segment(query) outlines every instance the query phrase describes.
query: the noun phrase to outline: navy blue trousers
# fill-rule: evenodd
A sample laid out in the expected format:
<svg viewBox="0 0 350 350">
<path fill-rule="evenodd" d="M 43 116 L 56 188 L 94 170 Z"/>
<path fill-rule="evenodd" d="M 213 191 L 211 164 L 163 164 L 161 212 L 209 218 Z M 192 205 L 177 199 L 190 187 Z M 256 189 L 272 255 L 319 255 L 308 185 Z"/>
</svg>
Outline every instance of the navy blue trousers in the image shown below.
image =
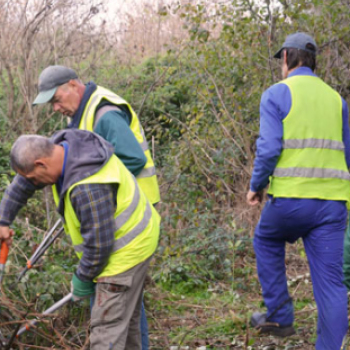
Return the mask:
<svg viewBox="0 0 350 350">
<path fill-rule="evenodd" d="M 141 334 L 142 350 L 148 350 L 149 348 L 149 343 L 148 324 L 146 315 L 143 300 L 142 302 L 141 317 L 140 322 Z"/>
<path fill-rule="evenodd" d="M 283 326 L 292 324 L 294 320 L 293 305 L 288 292 L 285 265 L 285 242 L 294 243 L 298 238 L 302 238 L 310 269 L 314 295 L 318 311 L 316 350 L 336 350 L 340 348 L 348 327 L 347 310 L 347 290 L 343 283 L 343 274 L 342 270 L 344 234 L 346 229 L 347 219 L 347 210 L 344 202 L 319 200 L 315 199 L 269 198 L 262 212 L 260 220 L 256 228 L 253 243 L 256 256 L 258 274 L 267 311 L 268 321 L 277 322 Z"/>
</svg>

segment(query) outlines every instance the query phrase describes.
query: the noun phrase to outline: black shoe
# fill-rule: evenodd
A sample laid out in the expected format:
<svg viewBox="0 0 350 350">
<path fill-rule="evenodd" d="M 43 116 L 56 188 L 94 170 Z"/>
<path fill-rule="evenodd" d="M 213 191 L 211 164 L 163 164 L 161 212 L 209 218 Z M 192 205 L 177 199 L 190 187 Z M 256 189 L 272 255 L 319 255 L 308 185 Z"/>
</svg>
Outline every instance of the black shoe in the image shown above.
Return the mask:
<svg viewBox="0 0 350 350">
<path fill-rule="evenodd" d="M 293 325 L 284 326 L 280 326 L 278 323 L 274 322 L 270 322 L 266 321 L 266 313 L 255 312 L 252 316 L 250 322 L 251 326 L 255 328 L 260 331 L 258 332 L 261 334 L 268 334 L 280 337 L 285 337 L 290 336 L 295 334 L 296 332 L 293 326 Z"/>
</svg>

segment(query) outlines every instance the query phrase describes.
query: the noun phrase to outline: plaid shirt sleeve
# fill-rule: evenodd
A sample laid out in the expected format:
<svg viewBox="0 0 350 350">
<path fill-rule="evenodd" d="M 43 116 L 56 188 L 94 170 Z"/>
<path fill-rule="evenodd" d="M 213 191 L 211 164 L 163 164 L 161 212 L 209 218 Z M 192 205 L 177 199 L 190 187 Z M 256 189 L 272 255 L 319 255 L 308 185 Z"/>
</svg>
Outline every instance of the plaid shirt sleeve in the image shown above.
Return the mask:
<svg viewBox="0 0 350 350">
<path fill-rule="evenodd" d="M 31 198 L 36 190 L 43 188 L 34 186 L 30 181 L 19 175 L 16 175 L 12 182 L 6 189 L 0 204 L 0 226 L 9 226 L 13 221 L 17 215 L 18 211 L 24 206 L 25 206 L 29 198 Z"/>
<path fill-rule="evenodd" d="M 115 227 L 114 215 L 116 208 L 116 200 L 117 186 L 109 184 L 83 184 L 75 187 L 71 193 L 71 202 L 81 226 L 80 229 L 83 239 L 83 255 L 80 261 L 76 274 L 81 281 L 90 281 L 94 278 L 99 275 L 108 262 L 109 257 L 113 250 Z"/>
</svg>

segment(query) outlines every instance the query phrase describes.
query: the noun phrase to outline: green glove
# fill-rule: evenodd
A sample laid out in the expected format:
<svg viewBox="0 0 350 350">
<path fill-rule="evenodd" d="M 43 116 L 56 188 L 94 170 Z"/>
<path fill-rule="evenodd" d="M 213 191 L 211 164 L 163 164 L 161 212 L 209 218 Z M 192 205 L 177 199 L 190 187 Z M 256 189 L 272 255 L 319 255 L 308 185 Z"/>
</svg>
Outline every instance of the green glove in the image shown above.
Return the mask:
<svg viewBox="0 0 350 350">
<path fill-rule="evenodd" d="M 95 294 L 95 283 L 91 281 L 87 282 L 81 281 L 74 273 L 71 283 L 71 291 L 73 295 L 73 300 L 75 301 L 86 298 L 94 294 Z"/>
</svg>

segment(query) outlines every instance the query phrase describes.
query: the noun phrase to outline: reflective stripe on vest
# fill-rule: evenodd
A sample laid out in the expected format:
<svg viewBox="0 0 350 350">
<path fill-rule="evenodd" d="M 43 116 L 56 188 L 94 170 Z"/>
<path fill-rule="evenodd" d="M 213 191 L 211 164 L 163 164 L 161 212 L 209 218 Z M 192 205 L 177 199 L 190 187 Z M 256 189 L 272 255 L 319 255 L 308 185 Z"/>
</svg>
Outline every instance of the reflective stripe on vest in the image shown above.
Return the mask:
<svg viewBox="0 0 350 350">
<path fill-rule="evenodd" d="M 295 167 L 291 168 L 276 168 L 272 176 L 283 177 L 294 177 L 317 178 L 335 178 L 350 181 L 350 176 L 349 172 L 344 171 L 340 170 L 323 168 L 298 168 Z"/>
<path fill-rule="evenodd" d="M 102 116 L 106 113 L 112 111 L 120 111 L 122 110 L 115 105 L 107 105 L 98 109 L 98 110 L 95 114 L 93 129 L 95 127 Z M 143 129 L 140 126 L 140 132 L 143 138 L 143 140 L 140 144 L 139 142 L 141 148 L 144 152 L 148 150 L 149 149 L 147 140 L 146 139 Z M 87 118 L 84 123 L 84 126 L 87 127 Z M 153 167 L 154 169 L 156 168 L 154 167 Z"/>
<path fill-rule="evenodd" d="M 311 148 L 330 149 L 344 151 L 344 146 L 343 142 L 331 140 L 323 139 L 309 138 L 311 139 L 294 139 L 284 140 L 283 143 L 283 149 L 296 149 Z"/>
<path fill-rule="evenodd" d="M 143 170 L 139 173 L 141 174 L 138 174 L 137 178 L 145 178 L 150 177 L 157 174 L 156 173 L 155 167 L 151 167 L 149 168 L 143 168 Z"/>
<path fill-rule="evenodd" d="M 146 139 L 144 132 L 144 131 L 140 126 L 140 132 L 143 138 L 143 140 L 140 144 L 141 147 L 144 152 L 148 150 L 149 149 L 147 140 Z"/>
<path fill-rule="evenodd" d="M 125 235 L 114 242 L 113 246 L 113 250 L 114 252 L 123 248 L 139 235 L 147 226 L 148 225 L 152 215 L 151 205 L 147 202 L 146 208 L 143 219 L 131 230 Z"/>
<path fill-rule="evenodd" d="M 91 96 L 90 100 L 87 102 L 79 127 L 80 129 L 84 129 L 89 131 L 93 131 L 95 118 L 99 111 L 95 114 L 95 110 L 102 99 L 104 99 L 115 105 L 115 106 L 124 105 L 129 109 L 132 117 L 130 128 L 144 153 L 147 159 L 147 161 L 143 169 L 136 178 L 143 191 L 152 204 L 156 203 L 160 201 L 160 196 L 158 183 L 156 175 L 156 171 L 149 147 L 142 127 L 136 114 L 128 103 L 120 97 L 107 89 L 98 86 L 95 92 Z M 101 110 L 107 107 L 105 105 Z M 107 106 L 112 108 L 114 106 Z"/>
<path fill-rule="evenodd" d="M 114 247 L 113 252 L 117 251 L 117 250 L 122 248 L 129 243 L 141 233 L 142 233 L 145 228 L 148 224 L 151 217 L 152 213 L 149 203 L 147 203 L 146 210 L 143 219 L 139 222 L 135 228 L 134 228 L 124 236 L 120 238 L 114 243 Z M 135 184 L 135 190 L 134 195 L 132 201 L 128 207 L 120 215 L 115 218 L 116 230 L 120 228 L 128 221 L 135 211 L 139 202 L 140 198 L 140 191 L 137 185 L 135 178 L 133 177 Z M 76 252 L 83 252 L 83 244 L 73 246 Z M 120 241 L 121 243 L 117 243 Z"/>
</svg>

